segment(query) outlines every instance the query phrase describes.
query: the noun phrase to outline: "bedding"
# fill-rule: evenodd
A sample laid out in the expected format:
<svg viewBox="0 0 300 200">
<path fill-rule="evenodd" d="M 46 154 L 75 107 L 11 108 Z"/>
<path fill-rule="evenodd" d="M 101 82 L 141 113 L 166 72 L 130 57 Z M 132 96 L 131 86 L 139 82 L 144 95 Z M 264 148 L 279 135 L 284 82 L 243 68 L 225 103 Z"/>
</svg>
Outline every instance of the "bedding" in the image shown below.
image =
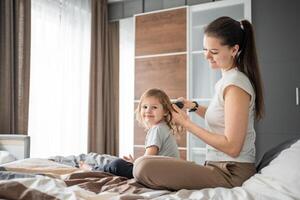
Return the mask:
<svg viewBox="0 0 300 200">
<path fill-rule="evenodd" d="M 257 172 L 259 172 L 265 167 L 273 160 L 284 150 L 288 148 L 293 144 L 299 140 L 296 138 L 294 138 L 286 141 L 272 148 L 265 153 L 262 158 L 258 163 L 256 169 L 257 167 Z"/>
<path fill-rule="evenodd" d="M 1 165 L 0 168 L 0 175 L 1 179 L 0 184 L 0 198 L 11 199 L 38 199 L 106 199 L 111 198 L 122 199 L 124 198 L 129 199 L 144 198 L 143 196 L 150 198 L 171 192 L 167 191 L 155 191 L 145 187 L 138 183 L 133 179 L 128 179 L 123 177 L 115 176 L 111 174 L 103 172 L 98 172 L 84 171 L 78 168 L 52 161 L 48 159 L 29 158 L 27 159 L 21 160 Z"/>
<path fill-rule="evenodd" d="M 229 199 L 233 200 L 237 199 L 254 200 L 258 199 L 269 200 L 295 200 L 300 199 L 300 173 L 298 173 L 300 166 L 300 139 L 285 148 L 281 149 L 273 159 L 256 174 L 245 182 L 242 186 L 229 189 L 220 187 L 218 188 L 208 188 L 200 190 L 187 190 L 183 189 L 175 192 L 164 190 L 153 190 L 145 187 L 137 182 L 133 179 L 128 179 L 103 172 L 96 172 L 84 171 L 72 165 L 76 165 L 75 159 L 85 158 L 92 159 L 87 156 L 72 157 L 55 159 L 38 159 L 30 158 L 0 165 L 0 198 L 11 199 L 114 199 L 126 199 L 130 200 L 137 199 L 153 199 L 157 200 L 170 199 Z"/>
<path fill-rule="evenodd" d="M 11 152 L 0 150 L 0 165 L 6 163 L 11 162 L 16 160 L 15 156 L 10 153 Z"/>
</svg>

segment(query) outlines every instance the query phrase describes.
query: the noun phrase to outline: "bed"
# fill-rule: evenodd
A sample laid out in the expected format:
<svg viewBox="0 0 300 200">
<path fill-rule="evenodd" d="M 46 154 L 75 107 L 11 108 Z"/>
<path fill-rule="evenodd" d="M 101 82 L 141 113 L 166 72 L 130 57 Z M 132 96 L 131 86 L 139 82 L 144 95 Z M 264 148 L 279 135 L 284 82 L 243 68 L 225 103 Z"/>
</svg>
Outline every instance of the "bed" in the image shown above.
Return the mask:
<svg viewBox="0 0 300 200">
<path fill-rule="evenodd" d="M 218 188 L 210 188 L 199 190 L 187 190 L 183 189 L 175 192 L 164 190 L 153 190 L 145 187 L 134 180 L 116 176 L 103 172 L 93 172 L 83 171 L 75 166 L 79 160 L 89 160 L 89 162 L 101 162 L 106 161 L 107 155 L 102 155 L 92 154 L 67 157 L 56 157 L 47 159 L 29 158 L 18 160 L 0 165 L 0 198 L 9 199 L 114 199 L 153 199 L 157 200 L 168 199 L 231 199 L 239 199 L 252 200 L 256 199 L 277 200 L 289 200 L 300 199 L 300 139 L 294 139 L 278 145 L 264 154 L 263 159 L 257 164 L 258 173 L 246 181 L 241 187 L 237 187 L 230 189 L 220 187 Z"/>
</svg>

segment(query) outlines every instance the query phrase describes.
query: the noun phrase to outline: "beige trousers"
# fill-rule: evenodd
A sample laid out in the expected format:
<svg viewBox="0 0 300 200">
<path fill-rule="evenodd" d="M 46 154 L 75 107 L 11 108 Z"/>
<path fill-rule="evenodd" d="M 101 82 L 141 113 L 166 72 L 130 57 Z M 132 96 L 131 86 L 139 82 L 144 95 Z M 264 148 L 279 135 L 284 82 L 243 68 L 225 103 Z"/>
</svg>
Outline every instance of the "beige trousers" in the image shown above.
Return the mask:
<svg viewBox="0 0 300 200">
<path fill-rule="evenodd" d="M 206 162 L 204 166 L 188 161 L 168 157 L 158 156 L 144 156 L 137 159 L 134 164 L 133 175 L 138 181 L 148 187 L 155 189 L 166 189 L 170 190 L 189 189 L 198 189 L 220 187 L 225 187 L 229 188 L 237 186 L 241 186 L 243 182 L 256 173 L 255 166 L 253 163 L 242 163 L 229 161 L 219 162 L 211 162 L 213 161 Z"/>
</svg>

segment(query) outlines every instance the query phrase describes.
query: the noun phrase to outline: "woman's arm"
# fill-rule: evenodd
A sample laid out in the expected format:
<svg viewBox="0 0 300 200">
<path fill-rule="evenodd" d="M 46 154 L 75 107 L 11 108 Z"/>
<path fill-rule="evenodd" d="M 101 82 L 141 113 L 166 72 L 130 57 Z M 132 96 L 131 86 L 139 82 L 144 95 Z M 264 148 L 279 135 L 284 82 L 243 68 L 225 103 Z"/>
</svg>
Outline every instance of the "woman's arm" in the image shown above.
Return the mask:
<svg viewBox="0 0 300 200">
<path fill-rule="evenodd" d="M 210 132 L 198 126 L 189 119 L 185 112 L 182 111 L 174 106 L 174 108 L 178 113 L 172 112 L 174 121 L 185 127 L 188 131 L 192 133 L 211 146 L 233 157 L 237 157 L 240 153 L 243 146 L 247 131 L 248 122 L 248 118 L 250 99 L 250 95 L 240 88 L 235 86 L 228 86 L 224 92 L 224 97 L 225 103 L 224 108 L 225 128 L 224 135 L 219 134 Z"/>
</svg>

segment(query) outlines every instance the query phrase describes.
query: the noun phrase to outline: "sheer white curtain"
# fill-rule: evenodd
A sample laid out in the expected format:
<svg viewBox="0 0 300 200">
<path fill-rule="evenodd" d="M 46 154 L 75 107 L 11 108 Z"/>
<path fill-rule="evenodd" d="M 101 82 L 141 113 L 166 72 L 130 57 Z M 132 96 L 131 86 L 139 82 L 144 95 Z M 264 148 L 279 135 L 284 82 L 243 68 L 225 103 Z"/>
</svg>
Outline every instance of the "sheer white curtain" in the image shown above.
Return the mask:
<svg viewBox="0 0 300 200">
<path fill-rule="evenodd" d="M 88 101 L 90 56 L 90 42 L 91 26 L 90 0 L 32 0 L 31 62 L 30 87 L 29 120 L 28 132 L 31 137 L 31 157 L 45 157 L 57 155 L 69 155 L 73 154 L 86 153 L 87 147 Z"/>
</svg>

